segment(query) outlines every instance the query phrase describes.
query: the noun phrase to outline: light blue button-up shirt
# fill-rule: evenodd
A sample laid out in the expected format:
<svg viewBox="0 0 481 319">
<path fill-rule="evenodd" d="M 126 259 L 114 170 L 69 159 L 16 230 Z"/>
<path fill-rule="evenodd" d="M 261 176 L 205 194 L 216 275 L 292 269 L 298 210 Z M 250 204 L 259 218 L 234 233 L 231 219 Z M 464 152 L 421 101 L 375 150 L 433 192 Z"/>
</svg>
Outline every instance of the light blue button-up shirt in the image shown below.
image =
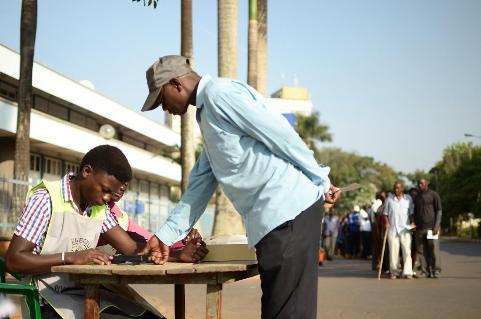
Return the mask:
<svg viewBox="0 0 481 319">
<path fill-rule="evenodd" d="M 204 149 L 192 170 L 187 189 L 179 202 L 156 234 L 161 241 L 169 245 L 184 237 L 201 216 L 217 186 L 219 184 L 242 217 L 245 224 L 249 246 L 253 246 L 272 230 L 281 224 L 292 219 L 319 199 L 329 190 L 330 182 L 328 175 L 331 168 L 324 166 L 319 166 L 308 148 L 282 115 L 267 106 L 259 93 L 246 84 L 231 79 L 215 78 L 205 75 L 199 83 L 196 98 L 197 112 L 196 117 L 203 136 Z"/>
</svg>

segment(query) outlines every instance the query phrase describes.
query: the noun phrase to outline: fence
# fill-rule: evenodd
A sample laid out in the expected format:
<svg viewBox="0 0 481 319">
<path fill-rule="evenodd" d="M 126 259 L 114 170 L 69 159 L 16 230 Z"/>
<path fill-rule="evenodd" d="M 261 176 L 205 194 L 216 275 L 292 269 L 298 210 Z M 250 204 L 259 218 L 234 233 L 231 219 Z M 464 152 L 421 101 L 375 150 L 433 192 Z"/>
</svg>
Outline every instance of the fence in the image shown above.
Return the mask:
<svg viewBox="0 0 481 319">
<path fill-rule="evenodd" d="M 25 197 L 28 190 L 33 184 L 25 180 L 14 179 L 5 177 L 0 177 L 0 240 L 9 240 L 12 236 L 25 202 Z M 125 212 L 129 213 L 129 216 L 137 221 L 141 226 L 154 232 L 165 222 L 168 214 L 175 204 L 168 200 L 151 199 L 141 201 L 137 194 L 127 192 L 125 198 L 118 204 Z M 214 208 L 209 206 L 199 222 L 202 231 L 205 236 L 210 236 L 212 228 Z M 141 210 L 136 207 L 141 204 Z"/>
<path fill-rule="evenodd" d="M 31 185 L 28 180 L 14 179 L 4 177 L 0 177 L 0 240 L 5 238 L 10 239 L 12 235 L 25 201 L 25 196 L 28 190 Z"/>
</svg>

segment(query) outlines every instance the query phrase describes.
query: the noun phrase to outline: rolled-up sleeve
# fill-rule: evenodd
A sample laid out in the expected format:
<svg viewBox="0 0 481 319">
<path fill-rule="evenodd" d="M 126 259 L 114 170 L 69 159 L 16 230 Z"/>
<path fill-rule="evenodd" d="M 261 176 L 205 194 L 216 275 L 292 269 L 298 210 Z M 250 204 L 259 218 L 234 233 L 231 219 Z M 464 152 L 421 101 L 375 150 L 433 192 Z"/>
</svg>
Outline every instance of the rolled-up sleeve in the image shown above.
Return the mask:
<svg viewBox="0 0 481 319">
<path fill-rule="evenodd" d="M 170 213 L 166 221 L 157 232 L 156 235 L 163 243 L 169 246 L 175 242 L 185 237 L 204 212 L 212 195 L 217 187 L 218 183 L 213 173 L 208 159 L 204 150 L 190 173 L 189 183 L 186 191 L 181 198 L 179 202 Z"/>
</svg>

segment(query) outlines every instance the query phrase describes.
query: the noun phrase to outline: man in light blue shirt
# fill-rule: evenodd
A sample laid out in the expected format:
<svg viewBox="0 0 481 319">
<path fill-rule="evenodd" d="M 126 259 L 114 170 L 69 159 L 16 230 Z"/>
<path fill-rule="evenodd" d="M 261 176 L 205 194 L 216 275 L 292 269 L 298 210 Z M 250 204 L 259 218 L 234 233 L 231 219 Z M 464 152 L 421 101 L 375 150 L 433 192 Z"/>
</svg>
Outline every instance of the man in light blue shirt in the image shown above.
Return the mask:
<svg viewBox="0 0 481 319">
<path fill-rule="evenodd" d="M 208 75 L 201 77 L 191 69 L 189 60 L 180 56 L 165 56 L 157 60 L 147 71 L 149 95 L 141 111 L 151 110 L 161 105 L 163 109 L 174 115 L 181 115 L 185 113 L 189 105 L 195 105 L 197 110 L 196 118 L 202 132 L 204 149 L 191 172 L 187 189 L 167 220 L 150 240 L 145 252 L 150 250 L 158 263 L 164 262 L 168 253 L 168 246 L 186 235 L 201 216 L 217 186 L 221 187 L 242 217 L 246 227 L 249 246 L 256 247 L 263 292 L 262 303 L 263 318 L 315 318 L 317 294 L 317 267 L 322 209 L 322 205 L 333 205 L 340 195 L 340 191 L 331 184 L 328 176 L 330 168 L 318 165 L 313 156 L 313 152 L 307 148 L 299 136 L 280 114 L 266 106 L 261 95 L 247 84 L 231 79 L 213 78 Z"/>
</svg>

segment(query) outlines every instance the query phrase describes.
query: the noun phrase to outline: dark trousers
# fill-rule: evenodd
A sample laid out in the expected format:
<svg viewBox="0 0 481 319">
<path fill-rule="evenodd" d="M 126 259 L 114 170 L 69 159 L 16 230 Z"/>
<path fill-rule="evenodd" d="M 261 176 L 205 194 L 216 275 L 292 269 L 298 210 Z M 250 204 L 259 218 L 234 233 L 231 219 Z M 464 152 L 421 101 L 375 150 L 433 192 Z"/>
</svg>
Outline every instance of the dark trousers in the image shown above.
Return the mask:
<svg viewBox="0 0 481 319">
<path fill-rule="evenodd" d="M 256 251 L 263 295 L 262 296 L 262 319 L 282 319 L 286 318 L 299 319 L 307 319 L 316 318 L 317 308 L 318 269 L 319 253 L 320 227 L 323 212 L 322 201 L 318 201 L 300 214 L 293 220 L 284 223 L 267 234 L 256 246 Z"/>
<path fill-rule="evenodd" d="M 436 271 L 441 272 L 441 265 L 439 245 L 439 240 L 428 240 L 427 235 L 428 229 L 417 229 L 416 232 L 416 254 L 419 261 L 420 261 L 421 271 L 425 273 Z"/>
<path fill-rule="evenodd" d="M 371 250 L 372 232 L 370 231 L 361 231 L 361 235 L 362 249 L 361 256 L 362 258 L 366 258 L 371 255 Z"/>
<path fill-rule="evenodd" d="M 348 255 L 349 253 L 352 257 L 356 257 L 359 255 L 361 243 L 361 233 L 358 231 L 350 231 L 348 237 Z"/>
</svg>

